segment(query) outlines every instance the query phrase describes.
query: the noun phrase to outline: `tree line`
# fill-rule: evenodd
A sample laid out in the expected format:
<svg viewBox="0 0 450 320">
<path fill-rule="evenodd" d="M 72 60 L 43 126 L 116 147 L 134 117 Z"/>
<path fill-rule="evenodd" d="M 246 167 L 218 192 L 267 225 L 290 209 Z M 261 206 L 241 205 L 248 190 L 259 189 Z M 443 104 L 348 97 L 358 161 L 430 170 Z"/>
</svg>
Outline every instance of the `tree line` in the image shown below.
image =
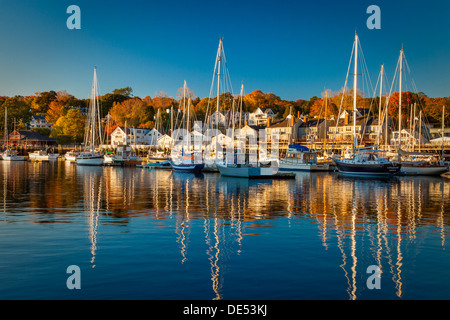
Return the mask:
<svg viewBox="0 0 450 320">
<path fill-rule="evenodd" d="M 105 131 L 109 134 L 118 126 L 123 126 L 152 129 L 157 125 L 165 133 L 169 128 L 170 116 L 172 111 L 174 117 L 187 111 L 188 105 L 194 119 L 205 122 L 210 114 L 216 110 L 217 102 L 216 97 L 198 98 L 193 91 L 188 88 L 183 95 L 183 87 L 178 90 L 176 97 L 170 97 L 162 91 L 152 96 L 138 97 L 133 95 L 132 87 L 124 87 L 110 92 L 99 97 L 101 115 L 104 120 Z M 59 144 L 79 143 L 83 141 L 85 128 L 85 115 L 90 103 L 90 99 L 79 99 L 64 91 L 47 91 L 28 96 L 0 97 L 0 127 L 4 126 L 5 108 L 8 113 L 8 129 L 10 133 L 14 129 L 26 129 L 33 116 L 45 116 L 47 122 L 52 125 L 52 129 L 40 128 L 33 129 L 44 135 L 56 139 Z M 341 105 L 343 109 L 352 109 L 353 97 L 351 89 L 345 95 L 342 91 L 334 92 L 328 90 L 325 101 L 325 93 L 321 97 L 313 96 L 309 100 L 299 99 L 294 101 L 284 100 L 272 93 L 266 93 L 256 90 L 241 97 L 228 92 L 220 95 L 220 110 L 234 110 L 239 111 L 242 102 L 243 112 L 254 112 L 258 107 L 265 108 L 271 108 L 279 120 L 290 114 L 300 114 L 315 117 L 323 118 L 325 114 L 325 102 L 326 106 L 327 117 L 337 116 Z M 442 106 L 446 107 L 446 119 L 450 111 L 450 97 L 438 98 L 431 98 L 422 93 L 402 92 L 402 116 L 407 122 L 410 115 L 409 109 L 415 102 L 423 113 L 423 118 L 430 123 L 440 123 L 442 119 Z M 378 116 L 379 97 L 373 98 L 366 98 L 363 93 L 357 92 L 357 104 L 359 108 L 369 108 L 374 115 Z M 398 120 L 398 93 L 394 93 L 390 98 L 388 110 L 388 115 Z M 383 96 L 383 106 L 387 99 Z M 184 100 L 184 96 L 189 99 L 188 103 Z"/>
</svg>

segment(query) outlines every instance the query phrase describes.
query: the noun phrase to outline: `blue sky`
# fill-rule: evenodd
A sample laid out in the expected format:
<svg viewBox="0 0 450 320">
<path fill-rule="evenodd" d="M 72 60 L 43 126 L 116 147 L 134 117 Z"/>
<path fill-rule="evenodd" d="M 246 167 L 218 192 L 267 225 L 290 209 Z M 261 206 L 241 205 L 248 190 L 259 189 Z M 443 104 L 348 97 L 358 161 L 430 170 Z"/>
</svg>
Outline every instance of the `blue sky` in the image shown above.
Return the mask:
<svg viewBox="0 0 450 320">
<path fill-rule="evenodd" d="M 403 46 L 417 89 L 432 97 L 450 96 L 450 1 L 436 1 L 364 1 L 282 1 L 221 1 L 182 0 L 162 1 L 87 1 L 83 0 L 49 1 L 0 0 L 0 95 L 29 95 L 38 91 L 65 90 L 79 98 L 89 97 L 94 65 L 97 66 L 100 91 L 103 95 L 117 88 L 132 86 L 134 95 L 142 97 L 163 91 L 173 98 L 185 79 L 190 88 L 201 98 L 209 95 L 219 37 L 223 37 L 229 72 L 235 94 L 239 92 L 240 83 L 244 83 L 246 94 L 258 89 L 264 92 L 272 92 L 284 99 L 308 99 L 315 95 L 320 96 L 325 89 L 339 90 L 344 84 L 355 31 L 358 32 L 372 81 L 375 86 L 381 63 L 385 65 L 387 76 L 392 79 L 400 50 Z M 74 4 L 81 8 L 81 30 L 70 30 L 66 28 L 67 7 Z M 377 4 L 381 10 L 381 30 L 370 30 L 365 26 L 370 14 L 366 13 L 367 6 Z"/>
</svg>

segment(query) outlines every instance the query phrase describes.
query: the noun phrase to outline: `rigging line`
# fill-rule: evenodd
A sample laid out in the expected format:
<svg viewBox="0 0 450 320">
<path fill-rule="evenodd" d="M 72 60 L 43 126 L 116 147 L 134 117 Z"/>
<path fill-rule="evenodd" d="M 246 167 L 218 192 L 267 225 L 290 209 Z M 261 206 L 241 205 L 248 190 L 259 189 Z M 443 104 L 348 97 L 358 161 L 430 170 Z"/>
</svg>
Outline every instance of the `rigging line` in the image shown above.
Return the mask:
<svg viewBox="0 0 450 320">
<path fill-rule="evenodd" d="M 209 111 L 211 99 L 212 94 L 214 87 L 214 82 L 216 74 L 217 67 L 218 61 L 220 54 L 220 45 L 217 51 L 215 63 L 213 74 L 212 81 L 210 89 L 210 93 L 209 94 L 207 108 L 206 115 L 209 119 Z M 219 71 L 220 73 L 220 70 Z"/>
<path fill-rule="evenodd" d="M 336 133 L 338 129 L 340 114 L 341 116 L 341 112 L 347 86 L 349 73 L 350 72 L 351 64 L 355 48 L 355 43 L 354 41 L 351 54 L 348 67 L 346 78 L 342 94 L 341 101 L 339 109 L 338 116 L 336 122 L 335 131 L 332 144 L 332 150 L 333 150 L 336 137 Z"/>
<path fill-rule="evenodd" d="M 369 107 L 369 111 L 367 115 L 367 117 L 364 124 L 364 129 L 361 134 L 360 140 L 360 144 L 362 144 L 364 134 L 368 124 L 370 116 L 370 113 L 372 109 L 373 104 L 375 97 L 375 91 L 376 91 L 381 80 L 381 71 L 380 73 L 377 80 L 376 86 L 374 90 L 373 96 L 371 99 L 370 105 Z M 380 98 L 381 100 L 381 97 Z"/>
</svg>

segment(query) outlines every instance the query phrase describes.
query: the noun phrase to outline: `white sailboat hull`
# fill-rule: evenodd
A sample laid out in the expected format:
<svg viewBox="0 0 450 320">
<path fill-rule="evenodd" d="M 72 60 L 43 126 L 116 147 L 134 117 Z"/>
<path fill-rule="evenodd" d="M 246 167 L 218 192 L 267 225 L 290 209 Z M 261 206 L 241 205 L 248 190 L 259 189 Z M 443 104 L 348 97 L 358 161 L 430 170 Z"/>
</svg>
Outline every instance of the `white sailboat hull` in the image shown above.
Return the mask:
<svg viewBox="0 0 450 320">
<path fill-rule="evenodd" d="M 408 175 L 440 175 L 445 173 L 449 171 L 449 167 L 447 166 L 442 166 L 438 165 L 434 166 L 420 166 L 402 163 L 402 166 L 400 170 L 399 174 Z"/>
<path fill-rule="evenodd" d="M 104 160 L 103 156 L 95 156 L 91 157 L 84 157 L 82 158 L 78 157 L 76 161 L 77 165 L 87 165 L 96 166 L 100 166 L 104 164 Z"/>
<path fill-rule="evenodd" d="M 287 172 L 304 171 L 329 171 L 329 165 L 327 164 L 304 164 L 298 163 L 292 164 L 281 161 L 280 160 L 279 171 Z"/>
<path fill-rule="evenodd" d="M 25 161 L 25 157 L 23 156 L 11 155 L 13 156 L 9 155 L 2 155 L 3 162 L 4 161 Z"/>
<path fill-rule="evenodd" d="M 45 154 L 33 153 L 29 153 L 29 158 L 30 160 L 39 161 L 48 161 L 57 160 L 59 156 L 59 154 Z"/>
<path fill-rule="evenodd" d="M 77 156 L 73 156 L 65 155 L 65 160 L 68 161 L 72 162 L 76 162 L 77 158 Z"/>
</svg>

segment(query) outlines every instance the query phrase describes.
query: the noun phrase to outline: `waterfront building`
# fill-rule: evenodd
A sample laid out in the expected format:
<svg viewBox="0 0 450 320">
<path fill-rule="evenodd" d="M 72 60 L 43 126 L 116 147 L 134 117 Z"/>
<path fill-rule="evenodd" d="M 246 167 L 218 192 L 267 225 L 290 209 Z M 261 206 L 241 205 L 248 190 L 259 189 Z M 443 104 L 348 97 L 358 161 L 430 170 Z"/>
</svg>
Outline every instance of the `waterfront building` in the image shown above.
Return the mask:
<svg viewBox="0 0 450 320">
<path fill-rule="evenodd" d="M 37 132 L 30 130 L 14 130 L 9 136 L 9 144 L 15 146 L 22 146 L 41 147 L 45 147 L 52 146 L 56 145 L 56 139 L 51 138 L 43 136 Z"/>
<path fill-rule="evenodd" d="M 267 124 L 267 120 L 269 119 L 273 119 L 275 118 L 275 114 L 271 108 L 261 108 L 262 107 L 259 108 L 253 112 L 248 114 L 248 123 L 249 125 L 260 126 L 264 126 Z"/>
<path fill-rule="evenodd" d="M 163 135 L 154 129 L 138 128 L 132 128 L 118 127 L 111 133 L 111 145 L 114 146 L 129 144 L 144 145 L 158 145 L 158 139 Z"/>
</svg>

